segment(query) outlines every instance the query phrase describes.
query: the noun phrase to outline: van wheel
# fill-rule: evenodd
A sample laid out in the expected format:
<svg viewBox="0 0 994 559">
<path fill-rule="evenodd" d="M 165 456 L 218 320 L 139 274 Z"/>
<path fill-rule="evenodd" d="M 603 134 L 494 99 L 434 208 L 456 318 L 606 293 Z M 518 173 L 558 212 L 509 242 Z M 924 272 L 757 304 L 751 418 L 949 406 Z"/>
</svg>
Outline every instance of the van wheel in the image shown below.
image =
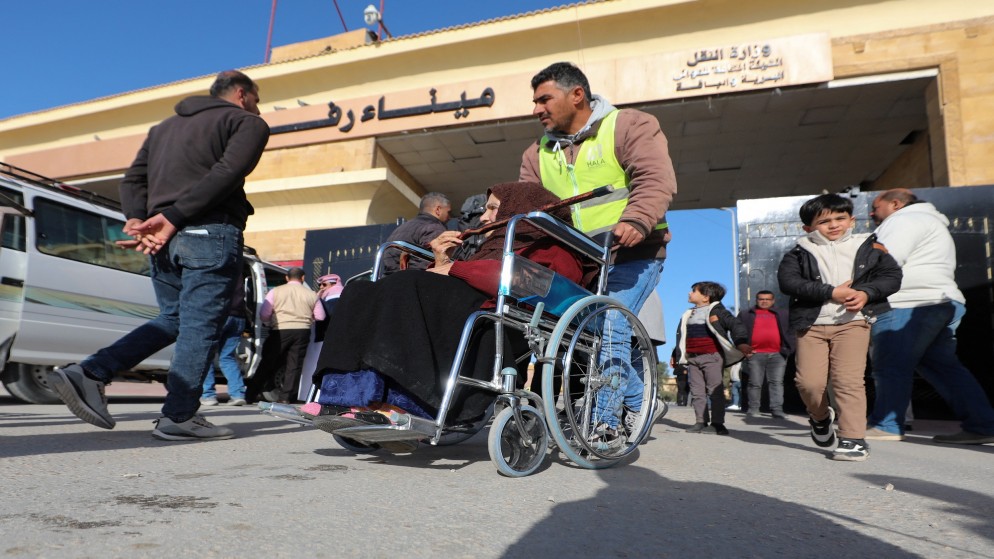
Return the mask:
<svg viewBox="0 0 994 559">
<path fill-rule="evenodd" d="M 3 385 L 12 396 L 27 403 L 40 404 L 59 404 L 61 400 L 55 391 L 49 385 L 47 376 L 54 368 L 50 366 L 33 365 L 18 363 L 7 363 L 0 375 Z"/>
</svg>

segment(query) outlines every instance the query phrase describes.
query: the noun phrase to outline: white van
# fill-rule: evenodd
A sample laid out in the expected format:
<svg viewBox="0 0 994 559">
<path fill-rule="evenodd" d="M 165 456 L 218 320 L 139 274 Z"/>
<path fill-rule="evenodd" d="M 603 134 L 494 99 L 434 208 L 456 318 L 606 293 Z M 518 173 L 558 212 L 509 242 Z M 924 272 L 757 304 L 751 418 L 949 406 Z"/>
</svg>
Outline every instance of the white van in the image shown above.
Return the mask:
<svg viewBox="0 0 994 559">
<path fill-rule="evenodd" d="M 121 232 L 125 220 L 117 202 L 0 162 L 0 214 L 2 230 L 0 256 L 0 380 L 11 395 L 29 403 L 58 403 L 58 396 L 48 385 L 47 374 L 55 366 L 79 361 L 159 314 L 149 274 L 149 257 L 137 251 L 119 249 L 114 242 L 128 238 Z M 247 379 L 258 368 L 263 333 L 258 314 L 268 286 L 285 282 L 286 269 L 260 261 L 248 247 L 245 256 L 246 305 L 255 315 L 239 352 Z M 131 379 L 164 381 L 172 353 L 172 345 L 149 358 L 125 376 Z"/>
</svg>

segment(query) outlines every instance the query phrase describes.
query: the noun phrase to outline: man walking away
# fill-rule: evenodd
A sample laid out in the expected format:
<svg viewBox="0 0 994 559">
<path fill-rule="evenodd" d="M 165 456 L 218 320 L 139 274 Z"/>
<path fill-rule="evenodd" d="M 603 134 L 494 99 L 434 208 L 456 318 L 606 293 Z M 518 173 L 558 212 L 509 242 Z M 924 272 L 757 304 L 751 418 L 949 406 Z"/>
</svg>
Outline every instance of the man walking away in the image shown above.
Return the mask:
<svg viewBox="0 0 994 559">
<path fill-rule="evenodd" d="M 176 114 L 152 128 L 119 187 L 126 222 L 123 233 L 133 238 L 118 245 L 141 251 L 151 257 L 151 276 L 161 314 L 111 345 L 78 363 L 55 369 L 49 376 L 50 383 L 75 416 L 100 428 L 111 429 L 116 425 L 108 410 L 104 389 L 115 373 L 129 370 L 171 343 L 176 345 L 167 380 L 167 396 L 152 436 L 165 440 L 229 439 L 235 435 L 231 429 L 214 426 L 198 413 L 203 381 L 219 340 L 236 281 L 241 280 L 243 231 L 253 209 L 244 192 L 245 177 L 256 167 L 269 138 L 269 126 L 259 117 L 257 84 L 239 71 L 220 72 L 210 89 L 210 96 L 192 96 L 177 103 Z"/>
<path fill-rule="evenodd" d="M 961 423 L 962 431 L 951 435 L 936 435 L 933 440 L 942 443 L 965 444 L 994 443 L 994 411 L 979 382 L 957 357 L 956 331 L 965 312 L 965 299 L 955 283 L 956 255 L 948 219 L 931 204 L 920 200 L 908 189 L 892 189 L 874 199 L 871 217 L 880 225 L 876 231 L 879 239 L 902 268 L 903 278 L 900 290 L 887 298 L 893 311 L 880 317 L 872 326 L 872 366 L 876 389 L 873 411 L 868 419 L 867 438 L 878 440 L 903 440 L 906 411 L 910 402 L 915 368 L 947 402 Z"/>
<path fill-rule="evenodd" d="M 303 284 L 304 272 L 302 268 L 295 267 L 288 270 L 286 284 L 279 286 L 268 292 L 260 312 L 261 319 L 272 326 L 263 348 L 263 357 L 259 377 L 261 382 L 273 382 L 276 403 L 290 403 L 291 393 L 295 397 L 310 336 L 311 325 L 316 321 L 326 320 L 326 313 L 318 295 Z M 277 374 L 281 369 L 283 374 Z"/>
</svg>

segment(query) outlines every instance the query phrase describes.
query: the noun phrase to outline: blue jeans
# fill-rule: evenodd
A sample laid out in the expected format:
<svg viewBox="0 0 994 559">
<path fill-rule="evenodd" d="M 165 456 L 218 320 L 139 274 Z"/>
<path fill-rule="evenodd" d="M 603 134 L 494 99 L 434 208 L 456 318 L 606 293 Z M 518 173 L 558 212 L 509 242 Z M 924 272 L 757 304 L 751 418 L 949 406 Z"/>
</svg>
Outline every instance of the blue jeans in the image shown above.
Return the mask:
<svg viewBox="0 0 994 559">
<path fill-rule="evenodd" d="M 599 420 L 611 428 L 617 428 L 621 415 L 623 405 L 633 411 L 641 411 L 644 387 L 641 371 L 635 371 L 632 365 L 631 326 L 619 312 L 609 311 L 606 316 L 604 331 L 610 335 L 611 343 L 606 344 L 600 356 L 602 370 L 609 376 L 613 370 L 620 373 L 610 386 L 598 392 L 595 414 Z M 607 294 L 637 314 L 659 281 L 663 268 L 663 259 L 650 259 L 615 264 L 609 268 Z"/>
<path fill-rule="evenodd" d="M 167 393 L 161 414 L 176 422 L 185 422 L 197 413 L 205 375 L 217 348 L 235 284 L 241 278 L 243 233 L 236 226 L 224 224 L 190 225 L 181 230 L 156 254 L 151 257 L 151 277 L 160 311 L 157 317 L 140 326 L 110 346 L 83 360 L 80 364 L 91 376 L 109 383 L 115 373 L 132 369 L 148 357 L 172 344 L 176 344 L 166 383 Z"/>
<path fill-rule="evenodd" d="M 994 411 L 981 386 L 972 373 L 961 364 L 956 354 L 956 330 L 965 312 L 964 304 L 954 301 L 920 307 L 894 309 L 880 316 L 872 326 L 872 364 L 876 390 L 874 406 L 867 425 L 892 433 L 902 433 L 905 422 L 905 413 L 911 400 L 913 373 L 916 368 L 925 380 L 929 382 L 950 406 L 961 423 L 963 430 L 986 435 L 994 435 Z"/>
<path fill-rule="evenodd" d="M 221 342 L 219 357 L 220 368 L 227 382 L 227 392 L 231 399 L 245 399 L 246 389 L 238 359 L 236 353 L 247 321 L 242 317 L 228 316 L 220 334 Z M 201 399 L 215 399 L 217 395 L 215 387 L 215 378 L 216 372 L 212 361 L 207 374 L 204 379 Z"/>
<path fill-rule="evenodd" d="M 731 399 L 730 406 L 740 406 L 741 402 L 741 380 L 734 380 L 730 382 L 730 388 L 729 390 Z"/>
</svg>

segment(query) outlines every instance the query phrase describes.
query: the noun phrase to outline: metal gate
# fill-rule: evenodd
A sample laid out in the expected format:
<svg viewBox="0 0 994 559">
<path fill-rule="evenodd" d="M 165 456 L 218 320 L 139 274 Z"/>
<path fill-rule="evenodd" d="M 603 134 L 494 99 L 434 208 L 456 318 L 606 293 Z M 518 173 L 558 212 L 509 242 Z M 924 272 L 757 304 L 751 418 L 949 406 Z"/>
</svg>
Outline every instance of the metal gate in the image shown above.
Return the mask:
<svg viewBox="0 0 994 559">
<path fill-rule="evenodd" d="M 338 274 L 343 280 L 372 269 L 377 249 L 399 224 L 386 224 L 307 231 L 305 236 L 304 267 L 308 279 L 312 282 L 322 275 L 330 273 Z"/>
</svg>

